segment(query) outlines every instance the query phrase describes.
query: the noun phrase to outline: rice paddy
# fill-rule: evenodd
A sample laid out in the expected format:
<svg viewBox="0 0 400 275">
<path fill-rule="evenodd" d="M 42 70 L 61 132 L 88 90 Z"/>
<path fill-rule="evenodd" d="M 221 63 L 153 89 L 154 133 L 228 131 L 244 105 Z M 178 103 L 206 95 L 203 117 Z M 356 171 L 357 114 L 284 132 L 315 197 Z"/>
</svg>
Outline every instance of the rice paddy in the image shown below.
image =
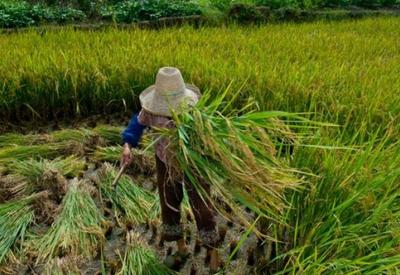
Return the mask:
<svg viewBox="0 0 400 275">
<path fill-rule="evenodd" d="M 215 188 L 212 194 L 220 210 L 220 249 L 228 274 L 322 274 L 396 274 L 400 272 L 400 77 L 400 18 L 385 17 L 352 21 L 254 26 L 186 27 L 161 30 L 124 30 L 110 29 L 99 32 L 64 30 L 39 33 L 32 31 L 0 36 L 0 119 L 3 123 L 2 129 L 18 129 L 17 123 L 38 121 L 42 125 L 48 120 L 67 118 L 83 118 L 92 114 L 108 115 L 117 112 L 129 115 L 138 108 L 138 93 L 153 82 L 158 66 L 173 65 L 180 68 L 188 82 L 197 84 L 208 97 L 195 113 L 175 118 L 181 134 L 196 144 L 177 142 L 178 161 L 183 165 L 189 160 L 199 173 L 216 172 L 208 175 Z M 159 240 L 160 211 L 154 175 L 155 169 L 151 137 L 145 137 L 140 148 L 134 150 L 134 162 L 114 190 L 110 186 L 118 168 L 121 150 L 120 135 L 127 118 L 112 123 L 60 129 L 53 131 L 6 132 L 0 135 L 0 273 L 73 274 L 86 273 L 151 274 L 174 274 L 161 263 L 174 249 Z M 186 225 L 192 257 L 181 270 L 181 274 L 206 274 L 204 251 L 197 246 L 193 216 L 185 202 L 183 221 Z M 253 183 L 273 182 L 282 190 L 273 194 L 267 184 L 263 190 L 255 189 Z M 217 156 L 205 163 L 204 152 Z M 222 138 L 226 141 L 216 148 L 210 146 Z M 251 169 L 255 172 L 246 176 L 242 171 Z M 176 131 L 165 134 L 177 137 Z"/>
</svg>

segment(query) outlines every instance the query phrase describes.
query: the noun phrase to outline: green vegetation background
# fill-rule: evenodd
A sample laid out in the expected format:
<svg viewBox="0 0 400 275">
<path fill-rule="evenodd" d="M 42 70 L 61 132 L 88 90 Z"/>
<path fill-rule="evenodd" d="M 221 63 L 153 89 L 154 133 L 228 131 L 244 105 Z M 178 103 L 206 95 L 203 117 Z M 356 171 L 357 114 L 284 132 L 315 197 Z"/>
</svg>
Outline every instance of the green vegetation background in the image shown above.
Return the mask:
<svg viewBox="0 0 400 275">
<path fill-rule="evenodd" d="M 1 0 L 0 5 L 0 27 L 7 28 L 31 26 L 46 23 L 91 22 L 104 21 L 129 23 L 144 20 L 153 20 L 163 17 L 185 16 L 192 15 L 202 15 L 208 18 L 222 18 L 231 16 L 235 19 L 244 20 L 256 20 L 260 17 L 269 19 L 287 20 L 308 18 L 316 15 L 307 13 L 307 11 L 325 9 L 353 9 L 358 7 L 372 9 L 378 9 L 387 8 L 396 9 L 400 3 L 400 0 L 94 0 Z M 262 6 L 261 10 L 256 8 Z"/>
</svg>

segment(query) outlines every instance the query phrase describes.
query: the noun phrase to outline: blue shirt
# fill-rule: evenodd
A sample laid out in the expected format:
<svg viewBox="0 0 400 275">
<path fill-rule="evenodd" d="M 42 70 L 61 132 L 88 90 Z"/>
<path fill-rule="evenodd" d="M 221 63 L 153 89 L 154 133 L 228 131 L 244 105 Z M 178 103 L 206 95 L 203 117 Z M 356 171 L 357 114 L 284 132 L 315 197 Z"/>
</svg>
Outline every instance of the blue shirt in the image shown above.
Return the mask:
<svg viewBox="0 0 400 275">
<path fill-rule="evenodd" d="M 146 126 L 139 123 L 137 114 L 134 114 L 131 119 L 127 127 L 123 132 L 122 135 L 122 139 L 124 143 L 128 143 L 129 144 L 133 147 L 137 147 L 141 138 L 146 127 Z"/>
</svg>

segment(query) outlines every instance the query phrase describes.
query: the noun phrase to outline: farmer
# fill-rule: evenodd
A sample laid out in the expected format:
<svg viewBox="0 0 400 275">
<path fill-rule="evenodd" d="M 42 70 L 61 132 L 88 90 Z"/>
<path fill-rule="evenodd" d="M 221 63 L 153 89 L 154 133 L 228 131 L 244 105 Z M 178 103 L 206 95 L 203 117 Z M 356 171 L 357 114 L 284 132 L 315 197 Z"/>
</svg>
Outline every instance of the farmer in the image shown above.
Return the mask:
<svg viewBox="0 0 400 275">
<path fill-rule="evenodd" d="M 189 254 L 183 232 L 183 228 L 180 221 L 181 217 L 180 205 L 183 198 L 183 185 L 186 188 L 197 225 L 199 238 L 205 247 L 210 258 L 210 271 L 217 271 L 219 267 L 219 259 L 216 247 L 218 239 L 214 210 L 207 198 L 202 198 L 174 162 L 175 153 L 168 147 L 169 141 L 165 138 L 160 138 L 155 144 L 158 191 L 160 197 L 162 220 L 162 241 L 177 241 L 178 252 L 174 257 L 175 262 L 182 262 Z M 177 68 L 169 67 L 159 69 L 156 79 L 156 83 L 143 91 L 140 95 L 141 111 L 132 117 L 127 128 L 123 133 L 124 146 L 121 161 L 123 165 L 129 165 L 132 161 L 131 147 L 137 147 L 145 127 L 170 128 L 175 126 L 171 117 L 171 108 L 176 113 L 196 104 L 200 96 L 199 88 L 184 83 L 181 73 Z M 208 184 L 202 183 L 204 189 L 208 192 L 210 188 Z"/>
</svg>

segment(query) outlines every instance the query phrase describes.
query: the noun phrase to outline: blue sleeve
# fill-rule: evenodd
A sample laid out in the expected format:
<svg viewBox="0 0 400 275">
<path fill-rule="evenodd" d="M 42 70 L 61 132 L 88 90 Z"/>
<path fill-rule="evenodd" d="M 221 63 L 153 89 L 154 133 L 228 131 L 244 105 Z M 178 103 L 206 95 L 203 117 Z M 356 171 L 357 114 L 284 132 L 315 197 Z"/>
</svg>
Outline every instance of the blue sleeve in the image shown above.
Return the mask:
<svg viewBox="0 0 400 275">
<path fill-rule="evenodd" d="M 130 121 L 127 128 L 123 131 L 122 135 L 122 139 L 124 143 L 128 143 L 129 144 L 133 147 L 137 147 L 140 140 L 143 134 L 143 130 L 147 127 L 139 123 L 137 115 L 133 115 L 133 116 Z"/>
</svg>

